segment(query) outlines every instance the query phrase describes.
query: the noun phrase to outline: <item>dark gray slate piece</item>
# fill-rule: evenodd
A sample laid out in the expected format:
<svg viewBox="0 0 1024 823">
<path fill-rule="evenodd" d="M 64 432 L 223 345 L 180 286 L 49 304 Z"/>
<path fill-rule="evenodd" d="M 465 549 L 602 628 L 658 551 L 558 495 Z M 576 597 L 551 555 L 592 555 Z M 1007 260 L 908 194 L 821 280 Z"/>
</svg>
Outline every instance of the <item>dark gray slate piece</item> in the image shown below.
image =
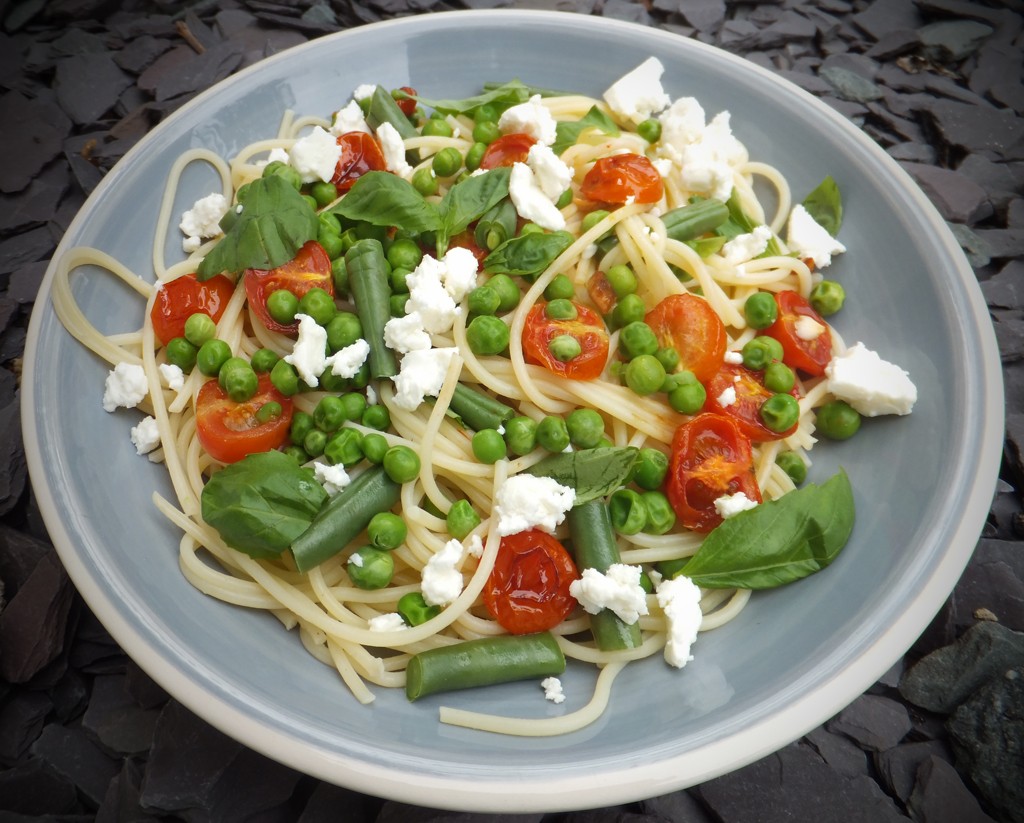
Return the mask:
<svg viewBox="0 0 1024 823">
<path fill-rule="evenodd" d="M 953 819 L 959 823 L 997 823 L 983 811 L 978 801 L 967 788 L 954 767 L 943 759 L 933 756 L 926 759 L 919 768 L 915 787 L 908 801 L 908 808 L 914 820 L 924 823 L 942 823 Z"/>
<path fill-rule="evenodd" d="M 993 32 L 993 28 L 985 24 L 968 20 L 944 20 L 929 24 L 919 29 L 919 35 L 925 56 L 939 63 L 958 63 L 977 51 Z"/>
<path fill-rule="evenodd" d="M 924 164 L 904 163 L 903 167 L 915 180 L 946 220 L 954 222 L 973 224 L 985 219 L 993 214 L 993 207 L 985 189 L 969 178 L 955 171 Z"/>
<path fill-rule="evenodd" d="M 906 802 L 913 792 L 917 778 L 918 769 L 924 761 L 930 758 L 940 758 L 952 763 L 953 755 L 945 741 L 939 740 L 929 740 L 902 744 L 882 752 L 876 753 L 874 760 L 877 771 L 884 786 L 899 800 Z"/>
<path fill-rule="evenodd" d="M 30 816 L 73 814 L 82 810 L 74 784 L 38 758 L 27 760 L 18 765 L 0 772 L 0 810 Z"/>
<path fill-rule="evenodd" d="M 975 622 L 974 613 L 980 609 L 986 609 L 996 615 L 1001 626 L 1019 633 L 1024 632 L 1024 553 L 1019 542 L 981 539 L 953 594 L 953 619 L 959 632 Z M 1006 423 L 1008 438 L 1007 456 L 1009 460 L 1015 460 L 1016 449 L 1024 444 L 1024 430 L 1017 431 L 1021 415 L 1009 414 Z M 1007 385 L 1012 391 L 1012 379 Z"/>
<path fill-rule="evenodd" d="M 1024 771 L 1024 665 L 1005 672 L 1003 676 L 993 678 L 955 711 L 948 723 L 951 743 L 957 759 L 957 769 L 971 780 L 987 803 L 999 816 L 1013 823 L 1024 821 L 1024 782 L 1020 778 Z"/>
<path fill-rule="evenodd" d="M 867 9 L 854 15 L 851 19 L 855 25 L 876 40 L 880 39 L 888 32 L 899 29 L 918 29 L 924 22 L 913 0 L 874 0 Z"/>
<path fill-rule="evenodd" d="M 846 737 L 838 734 L 833 734 L 823 727 L 819 727 L 806 734 L 805 740 L 829 766 L 842 775 L 849 777 L 854 777 L 868 774 L 868 760 L 865 752 Z"/>
<path fill-rule="evenodd" d="M 818 75 L 827 81 L 842 99 L 859 103 L 863 103 L 882 98 L 882 90 L 874 83 L 857 73 L 845 68 L 835 66 L 822 68 Z"/>
<path fill-rule="evenodd" d="M 22 496 L 27 480 L 27 465 L 21 438 L 20 400 L 17 396 L 0 408 L 0 514 L 4 514 L 12 510 Z M 2 615 L 0 615 L 0 639 L 3 635 L 2 625 Z M 8 598 L 13 595 L 9 591 Z"/>
<path fill-rule="evenodd" d="M 93 123 L 98 120 L 115 105 L 122 91 L 132 83 L 131 77 L 116 64 L 110 54 L 89 53 L 72 55 L 57 62 L 54 84 L 57 99 L 62 108 L 75 123 L 82 125 Z"/>
<path fill-rule="evenodd" d="M 972 105 L 950 100 L 938 100 L 926 106 L 927 113 L 931 116 L 941 138 L 948 144 L 969 151 L 986 151 L 1003 152 L 1019 143 L 1024 136 L 1024 121 L 1012 112 L 995 108 Z"/>
<path fill-rule="evenodd" d="M 118 763 L 96 747 L 81 729 L 53 724 L 48 724 L 32 747 L 32 752 L 60 774 L 72 782 L 92 804 L 97 805 L 102 801 L 111 780 L 118 772 Z"/>
<path fill-rule="evenodd" d="M 906 707 L 891 698 L 867 694 L 858 698 L 841 712 L 825 724 L 829 731 L 845 735 L 867 749 L 873 751 L 878 751 L 890 748 L 900 742 L 910 730 L 912 725 Z"/>
<path fill-rule="evenodd" d="M 919 46 L 919 39 L 917 31 L 912 29 L 898 29 L 885 34 L 863 54 L 877 60 L 889 60 L 914 51 Z"/>
<path fill-rule="evenodd" d="M 124 759 L 121 771 L 111 782 L 95 817 L 95 823 L 121 823 L 126 820 L 135 823 L 143 823 L 161 820 L 157 815 L 151 814 L 142 809 L 139 802 L 141 784 L 144 766 L 133 758 L 129 757 Z"/>
<path fill-rule="evenodd" d="M 139 754 L 147 752 L 152 744 L 156 722 L 159 712 L 155 709 L 143 709 L 137 705 L 126 690 L 126 677 L 122 675 L 107 675 L 94 678 L 89 706 L 82 718 L 83 728 L 92 733 L 101 745 L 113 754 Z"/>
<path fill-rule="evenodd" d="M 0 192 L 10 193 L 23 190 L 43 168 L 60 154 L 64 138 L 69 133 L 72 126 L 71 121 L 56 104 L 40 100 L 30 100 L 18 92 L 11 91 L 0 96 L 0 122 L 4 122 L 4 127 L 0 132 L 0 156 L 18 158 L 18 163 L 0 163 Z"/>
<path fill-rule="evenodd" d="M 640 808 L 644 813 L 654 815 L 666 821 L 674 823 L 712 823 L 712 818 L 708 813 L 697 801 L 690 792 L 684 790 L 641 801 Z"/>
<path fill-rule="evenodd" d="M 726 4 L 724 0 L 690 0 L 690 2 L 680 2 L 675 4 L 681 17 L 698 31 L 705 32 L 714 32 L 719 28 L 725 19 L 726 9 Z"/>
<path fill-rule="evenodd" d="M 376 819 L 377 813 L 383 802 L 375 798 L 320 781 L 316 786 L 306 803 L 296 823 L 337 823 L 340 810 L 344 810 L 347 816 L 354 820 L 369 820 Z"/>
<path fill-rule="evenodd" d="M 981 237 L 988 247 L 989 253 L 992 258 L 1001 259 L 1016 258 L 1024 255 L 1024 230 L 1016 228 L 1010 229 L 990 229 L 979 227 L 975 231 Z"/>
<path fill-rule="evenodd" d="M 1024 359 L 1024 313 L 1019 310 L 996 310 L 991 312 L 991 316 L 1002 362 L 1011 362 Z"/>
<path fill-rule="evenodd" d="M 19 761 L 42 730 L 45 718 L 53 708 L 53 703 L 45 693 L 23 690 L 18 690 L 6 698 L 0 708 L 0 764 L 11 766 Z"/>
<path fill-rule="evenodd" d="M 151 93 L 156 101 L 161 101 L 205 89 L 229 75 L 239 65 L 243 53 L 237 44 L 225 42 L 208 49 L 201 54 L 197 54 L 193 49 L 187 46 L 178 46 L 162 55 L 157 61 L 140 75 L 137 82 L 140 88 Z"/>
<path fill-rule="evenodd" d="M 484 815 L 472 813 L 444 811 L 392 801 L 385 801 L 374 823 L 484 823 Z M 500 817 L 501 823 L 539 823 L 543 814 L 507 814 Z"/>
<path fill-rule="evenodd" d="M 997 162 L 980 153 L 970 153 L 962 160 L 956 169 L 961 174 L 971 179 L 987 191 L 988 196 L 997 212 L 1001 212 L 1006 209 L 1010 201 L 1020 196 L 1020 192 L 1024 189 L 1024 164 L 1017 162 Z"/>
</svg>

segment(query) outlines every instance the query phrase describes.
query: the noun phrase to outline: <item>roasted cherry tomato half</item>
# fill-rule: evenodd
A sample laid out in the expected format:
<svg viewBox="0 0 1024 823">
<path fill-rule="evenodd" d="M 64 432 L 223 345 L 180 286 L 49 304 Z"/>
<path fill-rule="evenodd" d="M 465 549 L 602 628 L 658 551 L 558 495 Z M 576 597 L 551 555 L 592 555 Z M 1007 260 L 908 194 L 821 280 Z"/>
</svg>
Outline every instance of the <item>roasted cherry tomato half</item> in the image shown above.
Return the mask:
<svg viewBox="0 0 1024 823">
<path fill-rule="evenodd" d="M 249 454 L 264 452 L 277 448 L 283 444 L 288 435 L 293 409 L 292 401 L 276 390 L 271 382 L 269 374 L 264 373 L 259 376 L 257 393 L 251 398 L 241 403 L 231 400 L 215 378 L 209 380 L 200 388 L 196 400 L 196 420 L 197 436 L 204 449 L 215 459 L 224 463 L 234 463 Z M 266 403 L 274 402 L 280 405 L 281 414 L 264 422 L 257 420 L 257 413 Z"/>
<path fill-rule="evenodd" d="M 666 484 L 666 494 L 680 522 L 688 528 L 701 532 L 708 532 L 723 521 L 716 509 L 714 501 L 723 496 L 742 492 L 750 499 L 760 503 L 762 498 L 754 473 L 751 445 L 734 420 L 722 415 L 705 412 L 678 427 L 674 435 Z"/>
<path fill-rule="evenodd" d="M 783 361 L 792 368 L 799 370 L 810 376 L 822 376 L 832 356 L 832 337 L 827 323 L 799 293 L 789 290 L 777 292 L 775 296 L 778 309 L 778 318 L 763 333 L 776 339 L 783 347 Z"/>
<path fill-rule="evenodd" d="M 315 241 L 310 241 L 302 246 L 294 259 L 272 270 L 247 269 L 243 276 L 247 297 L 250 307 L 265 327 L 272 331 L 294 335 L 298 326 L 297 322 L 287 325 L 279 323 L 272 318 L 266 308 L 267 296 L 280 289 L 286 289 L 299 298 L 314 287 L 322 289 L 329 294 L 334 295 L 334 286 L 330 259 L 323 247 Z"/>
<path fill-rule="evenodd" d="M 737 364 L 725 364 L 706 384 L 707 398 L 704 410 L 732 418 L 745 436 L 754 442 L 763 442 L 785 438 L 796 432 L 797 424 L 783 432 L 774 432 L 763 424 L 760 414 L 761 405 L 775 393 L 764 386 L 764 372 L 752 370 Z M 735 393 L 735 399 L 731 403 L 723 401 L 730 387 Z M 793 395 L 798 397 L 798 393 L 794 388 Z"/>
<path fill-rule="evenodd" d="M 150 315 L 156 337 L 164 344 L 177 337 L 183 337 L 185 322 L 193 313 L 205 313 L 215 321 L 219 320 L 234 290 L 235 284 L 224 275 L 216 275 L 205 281 L 199 282 L 194 273 L 189 273 L 162 284 L 156 296 Z"/>
<path fill-rule="evenodd" d="M 587 280 L 586 286 L 587 292 L 594 304 L 602 314 L 607 315 L 612 311 L 618 299 L 617 295 L 605 272 L 598 270 Z"/>
<path fill-rule="evenodd" d="M 522 337 L 524 358 L 529 363 L 542 366 L 553 373 L 570 379 L 583 380 L 594 379 L 602 373 L 609 355 L 609 337 L 602 319 L 598 314 L 588 307 L 572 301 L 578 313 L 575 319 L 553 319 L 547 316 L 545 309 L 546 303 L 538 302 L 530 309 L 525 322 Z M 580 346 L 580 353 L 564 363 L 553 355 L 550 348 L 550 340 L 563 335 L 568 335 L 576 339 Z"/>
<path fill-rule="evenodd" d="M 628 201 L 644 204 L 657 202 L 663 197 L 664 189 L 661 175 L 647 157 L 637 154 L 625 153 L 599 159 L 587 173 L 580 188 L 580 196 L 590 200 L 606 203 L 623 204 Z"/>
<path fill-rule="evenodd" d="M 511 634 L 526 634 L 549 630 L 563 621 L 575 609 L 576 601 L 569 592 L 570 584 L 580 576 L 568 552 L 556 538 L 544 532 L 533 529 L 502 537 L 494 566 L 482 593 L 484 605 L 498 623 Z"/>
<path fill-rule="evenodd" d="M 687 293 L 667 296 L 645 316 L 645 322 L 653 329 L 661 347 L 673 347 L 680 355 L 679 370 L 690 370 L 700 382 L 704 383 L 714 375 L 723 364 L 727 343 L 727 338 L 724 324 L 706 299 Z"/>
<path fill-rule="evenodd" d="M 369 171 L 386 171 L 386 162 L 379 145 L 374 137 L 364 132 L 346 132 L 336 138 L 341 151 L 332 180 L 339 194 L 348 191 L 358 178 Z"/>
<path fill-rule="evenodd" d="M 499 167 L 510 166 L 517 162 L 526 162 L 530 148 L 536 143 L 535 139 L 526 133 L 509 133 L 498 138 L 489 144 L 481 159 L 480 168 L 487 170 Z"/>
<path fill-rule="evenodd" d="M 417 102 L 414 98 L 417 94 L 416 90 L 412 87 L 404 86 L 397 90 L 411 97 L 402 97 L 400 94 L 396 99 L 396 103 L 398 107 L 406 117 L 411 117 L 414 113 L 416 108 Z"/>
</svg>

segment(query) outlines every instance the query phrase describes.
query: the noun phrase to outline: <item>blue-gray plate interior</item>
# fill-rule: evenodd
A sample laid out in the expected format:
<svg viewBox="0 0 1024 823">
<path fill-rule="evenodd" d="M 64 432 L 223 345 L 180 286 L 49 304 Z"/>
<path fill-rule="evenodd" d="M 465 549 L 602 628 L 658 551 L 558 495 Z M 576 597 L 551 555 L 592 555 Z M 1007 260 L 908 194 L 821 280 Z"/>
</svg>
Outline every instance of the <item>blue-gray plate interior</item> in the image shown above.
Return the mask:
<svg viewBox="0 0 1024 823">
<path fill-rule="evenodd" d="M 509 79 L 596 95 L 652 53 L 665 64 L 664 87 L 672 97 L 696 96 L 710 116 L 725 109 L 752 158 L 774 164 L 788 177 L 797 202 L 828 173 L 839 182 L 846 209 L 840 238 L 848 249 L 828 271 L 845 286 L 849 301 L 833 324 L 848 343 L 862 341 L 909 372 L 921 395 L 911 417 L 868 419 L 857 437 L 841 444 L 823 442 L 813 452 L 812 480 L 824 480 L 842 465 L 853 482 L 858 513 L 852 541 L 831 568 L 799 583 L 755 597 L 738 619 L 699 638 L 692 663 L 678 671 L 658 657 L 628 666 L 615 683 L 607 713 L 585 730 L 549 739 L 508 737 L 444 726 L 437 721 L 439 704 L 526 717 L 560 716 L 589 701 L 597 671 L 572 664 L 563 679 L 567 702 L 551 705 L 534 682 L 407 701 L 402 691 L 378 689 L 375 704 L 357 704 L 333 670 L 315 661 L 275 618 L 207 598 L 186 582 L 177 565 L 179 534 L 152 508 L 152 492 L 174 499 L 163 469 L 136 454 L 127 433 L 142 414 L 100 408 L 107 365 L 78 345 L 61 327 L 46 299 L 51 270 L 32 319 L 24 376 L 24 426 L 32 480 L 58 552 L 91 607 L 122 646 L 180 701 L 243 743 L 306 772 L 366 792 L 436 807 L 512 811 L 584 808 L 664 793 L 739 767 L 789 742 L 830 717 L 876 680 L 913 642 L 948 595 L 975 545 L 994 489 L 1002 431 L 1002 388 L 994 337 L 973 274 L 941 219 L 908 177 L 854 126 L 808 94 L 735 56 L 668 33 L 598 18 L 553 13 L 492 11 L 433 14 L 370 26 L 316 40 L 262 62 L 202 94 L 154 130 L 108 174 L 71 226 L 54 259 L 76 246 L 96 246 L 151 279 L 150 253 L 168 167 L 183 150 L 201 145 L 228 157 L 250 141 L 274 136 L 284 109 L 323 116 L 344 104 L 359 84 L 412 85 L 429 98 L 475 94 L 484 81 Z M 77 273 L 74 290 L 87 316 L 104 332 L 132 331 L 140 326 L 143 302 L 108 276 L 86 269 Z M 195 167 L 186 173 L 174 215 L 219 186 L 211 173 Z M 181 258 L 174 229 L 165 251 L 169 261 Z"/>
</svg>

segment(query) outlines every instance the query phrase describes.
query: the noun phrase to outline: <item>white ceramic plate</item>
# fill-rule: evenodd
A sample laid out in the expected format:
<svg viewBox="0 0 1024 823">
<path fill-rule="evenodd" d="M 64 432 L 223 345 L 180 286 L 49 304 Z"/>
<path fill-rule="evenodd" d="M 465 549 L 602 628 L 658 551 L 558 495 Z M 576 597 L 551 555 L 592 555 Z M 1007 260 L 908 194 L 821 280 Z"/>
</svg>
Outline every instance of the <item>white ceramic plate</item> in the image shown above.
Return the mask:
<svg viewBox="0 0 1024 823">
<path fill-rule="evenodd" d="M 611 707 L 599 722 L 579 732 L 555 739 L 512 738 L 441 726 L 436 716 L 439 703 L 533 717 L 564 713 L 588 702 L 596 673 L 573 665 L 563 679 L 568 700 L 559 706 L 547 703 L 535 684 L 518 684 L 407 702 L 402 692 L 381 690 L 373 707 L 359 707 L 330 669 L 313 660 L 273 618 L 226 605 L 199 594 L 178 573 L 176 532 L 151 508 L 150 493 L 172 494 L 162 469 L 137 456 L 127 434 L 137 412 L 105 413 L 100 406 L 106 365 L 79 347 L 61 327 L 48 303 L 48 274 L 32 317 L 25 360 L 23 425 L 32 479 L 53 543 L 90 607 L 127 652 L 179 701 L 246 745 L 312 775 L 372 794 L 430 806 L 485 811 L 545 811 L 599 806 L 659 795 L 735 769 L 773 751 L 829 718 L 870 686 L 914 641 L 947 597 L 969 557 L 987 514 L 998 468 L 1003 404 L 999 360 L 983 299 L 961 251 L 925 196 L 875 144 L 831 109 L 790 84 L 733 55 L 658 30 L 591 17 L 537 12 L 494 11 L 434 14 L 369 26 L 311 42 L 256 65 L 199 96 L 154 130 L 106 176 L 67 232 L 56 256 L 79 244 L 96 246 L 146 273 L 162 184 L 173 159 L 188 146 L 206 146 L 227 156 L 251 140 L 273 136 L 283 109 L 326 116 L 363 83 L 413 86 L 429 97 L 475 94 L 483 81 L 509 79 L 596 95 L 652 53 L 666 65 L 664 85 L 672 97 L 696 95 L 710 115 L 726 108 L 751 154 L 784 170 L 798 200 L 828 173 L 842 186 L 846 215 L 841 237 L 848 250 L 829 271 L 847 287 L 848 305 L 834 323 L 848 343 L 861 340 L 910 372 L 921 393 L 912 417 L 868 420 L 856 439 L 816 450 L 812 479 L 822 480 L 844 465 L 855 488 L 858 518 L 852 541 L 830 570 L 791 586 L 756 596 L 739 619 L 698 639 L 693 662 L 680 672 L 656 658 L 628 667 L 615 682 Z M 75 281 L 85 313 L 106 332 L 138 328 L 142 304 L 135 296 L 88 270 Z M 198 171 L 187 175 L 180 210 L 211 190 L 216 181 Z"/>
</svg>

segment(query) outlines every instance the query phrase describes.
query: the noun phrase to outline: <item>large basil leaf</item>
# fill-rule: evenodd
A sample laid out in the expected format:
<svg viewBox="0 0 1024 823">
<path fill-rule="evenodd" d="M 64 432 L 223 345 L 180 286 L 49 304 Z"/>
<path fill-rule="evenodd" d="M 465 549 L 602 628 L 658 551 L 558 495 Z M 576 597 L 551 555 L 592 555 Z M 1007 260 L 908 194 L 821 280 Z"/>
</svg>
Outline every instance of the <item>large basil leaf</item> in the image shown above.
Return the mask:
<svg viewBox="0 0 1024 823">
<path fill-rule="evenodd" d="M 464 114 L 469 113 L 480 106 L 488 104 L 502 108 L 527 101 L 531 95 L 531 89 L 518 80 L 512 80 L 471 97 L 459 99 L 431 99 L 416 95 L 417 102 L 445 114 Z"/>
<path fill-rule="evenodd" d="M 632 447 L 598 447 L 593 449 L 553 454 L 523 471 L 532 475 L 553 478 L 560 484 L 575 489 L 575 506 L 608 495 L 626 482 L 639 454 L 639 449 Z"/>
<path fill-rule="evenodd" d="M 440 230 L 442 226 L 439 210 L 424 198 L 409 182 L 392 173 L 380 171 L 370 171 L 358 178 L 345 196 L 330 211 L 352 220 L 366 222 L 376 226 L 391 226 L 415 233 Z"/>
<path fill-rule="evenodd" d="M 852 531 L 855 509 L 851 486 L 845 471 L 841 470 L 820 486 L 810 484 L 773 501 L 768 501 L 728 518 L 708 534 L 698 551 L 680 571 L 699 585 L 706 588 L 766 589 L 778 587 L 810 575 L 828 566 L 845 546 Z"/>
<path fill-rule="evenodd" d="M 482 174 L 472 175 L 451 187 L 444 196 L 438 206 L 443 236 L 438 243 L 438 253 L 442 254 L 448 240 L 465 229 L 474 221 L 479 219 L 498 203 L 508 196 L 508 189 L 511 167 L 499 167 Z"/>
<path fill-rule="evenodd" d="M 609 136 L 618 136 L 621 132 L 613 120 L 596 106 L 593 106 L 583 117 L 576 121 L 569 122 L 565 121 L 558 122 L 556 126 L 556 140 L 551 147 L 555 154 L 560 155 L 563 151 L 576 143 L 583 131 L 589 128 L 596 128 Z"/>
<path fill-rule="evenodd" d="M 317 482 L 310 470 L 301 467 L 294 458 L 278 450 L 249 455 L 215 473 L 204 488 L 201 497 L 201 509 L 203 520 L 216 529 L 226 544 L 256 558 L 274 557 L 291 546 L 294 540 L 307 529 L 328 496 L 321 484 Z"/>
<path fill-rule="evenodd" d="M 571 245 L 574 239 L 570 233 L 563 231 L 549 233 L 532 232 L 518 236 L 507 241 L 490 253 L 484 261 L 484 269 L 493 274 L 501 273 L 527 276 L 537 274 L 543 271 L 563 252 Z"/>
<path fill-rule="evenodd" d="M 827 176 L 814 190 L 807 195 L 802 204 L 814 220 L 829 232 L 833 237 L 837 236 L 841 226 L 843 209 L 841 195 L 837 184 L 831 176 Z"/>
<path fill-rule="evenodd" d="M 223 238 L 211 249 L 197 269 L 197 279 L 205 280 L 222 272 L 238 272 L 248 268 L 261 269 L 272 269 L 292 260 L 304 243 L 316 238 L 319 224 L 315 211 L 293 186 L 278 175 L 257 179 L 239 189 L 238 198 L 241 211 Z"/>
</svg>

